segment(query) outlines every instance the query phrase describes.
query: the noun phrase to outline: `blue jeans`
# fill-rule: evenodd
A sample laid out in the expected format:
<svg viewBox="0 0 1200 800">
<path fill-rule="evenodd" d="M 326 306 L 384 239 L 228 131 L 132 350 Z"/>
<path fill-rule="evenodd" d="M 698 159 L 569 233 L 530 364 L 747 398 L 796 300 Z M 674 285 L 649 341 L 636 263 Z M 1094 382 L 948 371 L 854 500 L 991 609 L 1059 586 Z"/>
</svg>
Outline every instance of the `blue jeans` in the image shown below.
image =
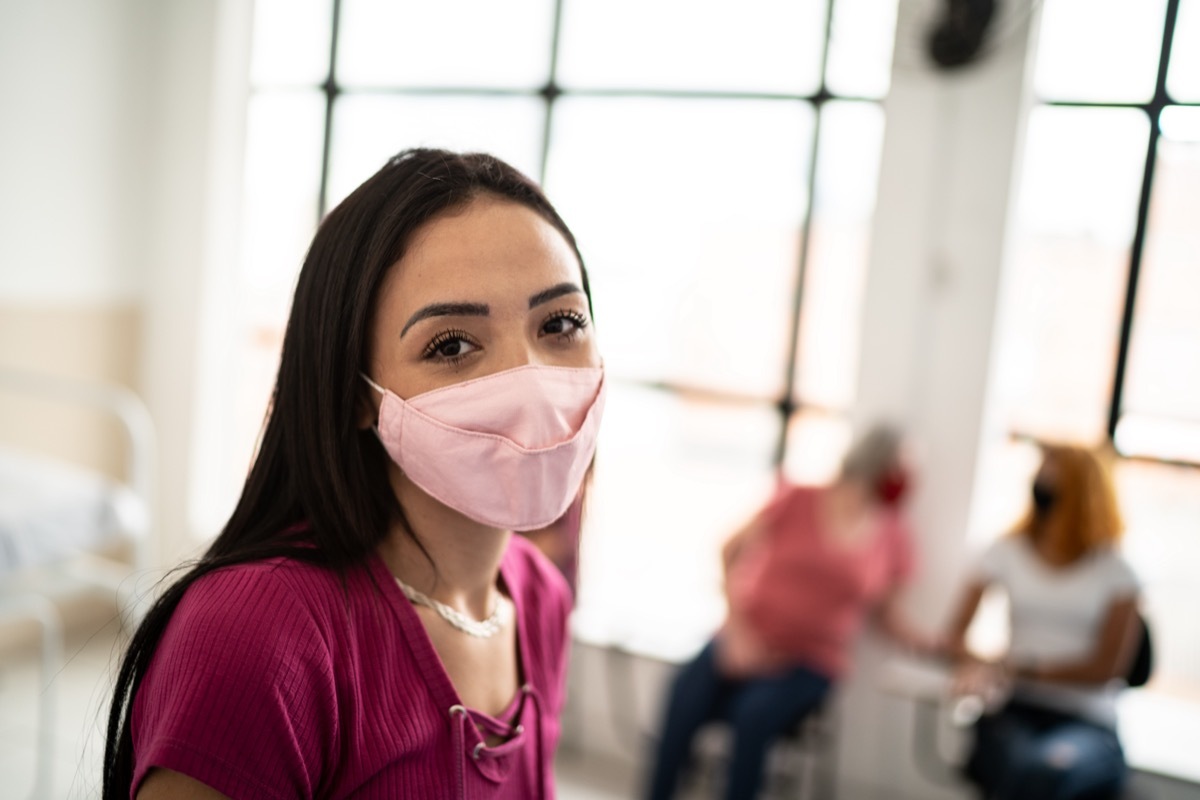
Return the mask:
<svg viewBox="0 0 1200 800">
<path fill-rule="evenodd" d="M 966 768 L 968 777 L 979 786 L 989 800 L 1105 800 L 1119 796 L 1127 778 L 1127 768 L 1117 735 L 1113 730 L 1063 714 L 1013 702 L 996 714 L 983 717 L 977 725 L 974 748 Z"/>
<path fill-rule="evenodd" d="M 747 680 L 732 680 L 718 673 L 715 663 L 714 643 L 710 642 L 693 661 L 684 667 L 673 683 L 647 797 L 651 800 L 669 800 L 674 794 L 680 773 L 689 759 L 693 737 L 705 723 L 715 720 L 726 720 L 733 729 L 733 748 L 725 794 L 729 800 L 749 800 L 757 796 L 762 780 L 764 763 L 770 744 L 822 703 L 830 687 L 829 679 L 807 668 L 796 667 L 778 675 Z"/>
</svg>

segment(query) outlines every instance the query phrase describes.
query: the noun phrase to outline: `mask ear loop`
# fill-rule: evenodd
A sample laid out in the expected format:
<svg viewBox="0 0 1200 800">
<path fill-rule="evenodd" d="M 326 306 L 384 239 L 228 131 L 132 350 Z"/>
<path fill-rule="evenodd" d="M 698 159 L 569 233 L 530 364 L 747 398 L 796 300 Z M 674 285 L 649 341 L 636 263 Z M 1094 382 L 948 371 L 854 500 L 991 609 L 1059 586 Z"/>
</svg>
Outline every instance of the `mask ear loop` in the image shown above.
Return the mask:
<svg viewBox="0 0 1200 800">
<path fill-rule="evenodd" d="M 360 375 L 369 386 L 375 390 L 382 396 L 386 397 L 388 392 L 381 386 L 372 380 L 367 374 L 360 372 Z M 377 415 L 375 424 L 370 427 L 374 433 L 378 441 L 383 445 L 383 441 L 379 429 L 379 420 Z"/>
<path fill-rule="evenodd" d="M 387 391 L 381 386 L 372 380 L 366 373 L 360 372 L 360 376 L 374 389 L 381 395 L 386 395 Z"/>
</svg>

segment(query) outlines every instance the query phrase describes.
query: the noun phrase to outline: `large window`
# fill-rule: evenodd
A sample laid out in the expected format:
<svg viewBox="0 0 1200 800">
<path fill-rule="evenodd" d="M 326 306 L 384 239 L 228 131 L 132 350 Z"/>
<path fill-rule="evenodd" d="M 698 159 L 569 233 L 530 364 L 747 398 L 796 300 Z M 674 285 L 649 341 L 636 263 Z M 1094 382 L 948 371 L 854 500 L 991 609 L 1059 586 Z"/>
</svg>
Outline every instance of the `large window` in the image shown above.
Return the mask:
<svg viewBox="0 0 1200 800">
<path fill-rule="evenodd" d="M 1200 0 L 1045 0 L 1034 80 L 1037 101 L 1030 118 L 994 367 L 997 400 L 1005 429 L 1020 436 L 1087 443 L 1112 440 L 1120 457 L 1115 473 L 1127 524 L 1126 550 L 1145 582 L 1148 611 L 1159 636 L 1157 689 L 1200 698 L 1200 643 L 1192 613 L 1200 602 L 1193 572 L 1200 559 L 1200 311 L 1200 35 Z M 1007 526 L 1024 499 L 1037 455 L 1029 445 L 1011 441 L 992 445 L 984 459 L 984 484 L 1009 488 L 982 496 L 976 508 L 976 531 L 983 536 Z"/>
<path fill-rule="evenodd" d="M 585 535 L 579 628 L 660 651 L 695 646 L 722 614 L 716 555 L 719 541 L 768 493 L 780 468 L 801 479 L 830 475 L 848 436 L 845 414 L 854 398 L 860 299 L 883 128 L 880 99 L 888 89 L 896 0 L 752 0 L 742 3 L 559 0 L 404 2 L 377 0 L 258 0 L 256 8 L 236 351 L 227 435 L 228 497 L 239 487 L 272 379 L 290 290 L 317 219 L 398 150 L 418 144 L 493 151 L 541 181 L 576 234 L 591 272 L 599 338 L 613 384 Z"/>
</svg>

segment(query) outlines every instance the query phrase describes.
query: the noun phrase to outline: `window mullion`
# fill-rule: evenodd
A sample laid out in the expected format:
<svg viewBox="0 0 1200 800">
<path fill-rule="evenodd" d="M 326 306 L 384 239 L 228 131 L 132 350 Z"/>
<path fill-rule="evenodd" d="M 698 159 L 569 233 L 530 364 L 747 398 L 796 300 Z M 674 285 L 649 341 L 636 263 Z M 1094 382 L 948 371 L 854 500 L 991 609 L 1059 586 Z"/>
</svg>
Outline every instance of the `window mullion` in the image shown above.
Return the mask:
<svg viewBox="0 0 1200 800">
<path fill-rule="evenodd" d="M 325 111 L 320 180 L 317 201 L 317 220 L 325 217 L 331 156 L 334 103 L 340 91 L 336 77 L 340 22 L 341 18 L 342 0 L 332 0 L 332 14 L 329 69 L 327 77 L 322 87 L 325 97 Z"/>
<path fill-rule="evenodd" d="M 1160 132 L 1160 114 L 1168 102 L 1166 88 L 1171 52 L 1180 0 L 1168 0 L 1165 16 L 1161 53 L 1158 68 L 1154 98 L 1146 109 L 1150 123 L 1145 165 L 1138 207 L 1135 234 L 1131 245 L 1130 260 L 1109 410 L 1107 432 L 1110 441 L 1114 438 L 1120 418 L 1137 295 L 1144 250 Z"/>
</svg>

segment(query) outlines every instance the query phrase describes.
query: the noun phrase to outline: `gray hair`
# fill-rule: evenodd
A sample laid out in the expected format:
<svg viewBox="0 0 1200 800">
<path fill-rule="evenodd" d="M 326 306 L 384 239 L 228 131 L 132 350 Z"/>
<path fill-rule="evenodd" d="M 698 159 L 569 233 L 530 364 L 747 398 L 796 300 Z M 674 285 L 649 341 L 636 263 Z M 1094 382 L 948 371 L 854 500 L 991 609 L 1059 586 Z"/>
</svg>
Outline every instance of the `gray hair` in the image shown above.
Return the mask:
<svg viewBox="0 0 1200 800">
<path fill-rule="evenodd" d="M 842 462 L 841 480 L 853 480 L 868 486 L 874 486 L 898 460 L 903 438 L 898 428 L 886 423 L 877 423 L 869 428 L 867 432 L 852 445 Z"/>
</svg>

